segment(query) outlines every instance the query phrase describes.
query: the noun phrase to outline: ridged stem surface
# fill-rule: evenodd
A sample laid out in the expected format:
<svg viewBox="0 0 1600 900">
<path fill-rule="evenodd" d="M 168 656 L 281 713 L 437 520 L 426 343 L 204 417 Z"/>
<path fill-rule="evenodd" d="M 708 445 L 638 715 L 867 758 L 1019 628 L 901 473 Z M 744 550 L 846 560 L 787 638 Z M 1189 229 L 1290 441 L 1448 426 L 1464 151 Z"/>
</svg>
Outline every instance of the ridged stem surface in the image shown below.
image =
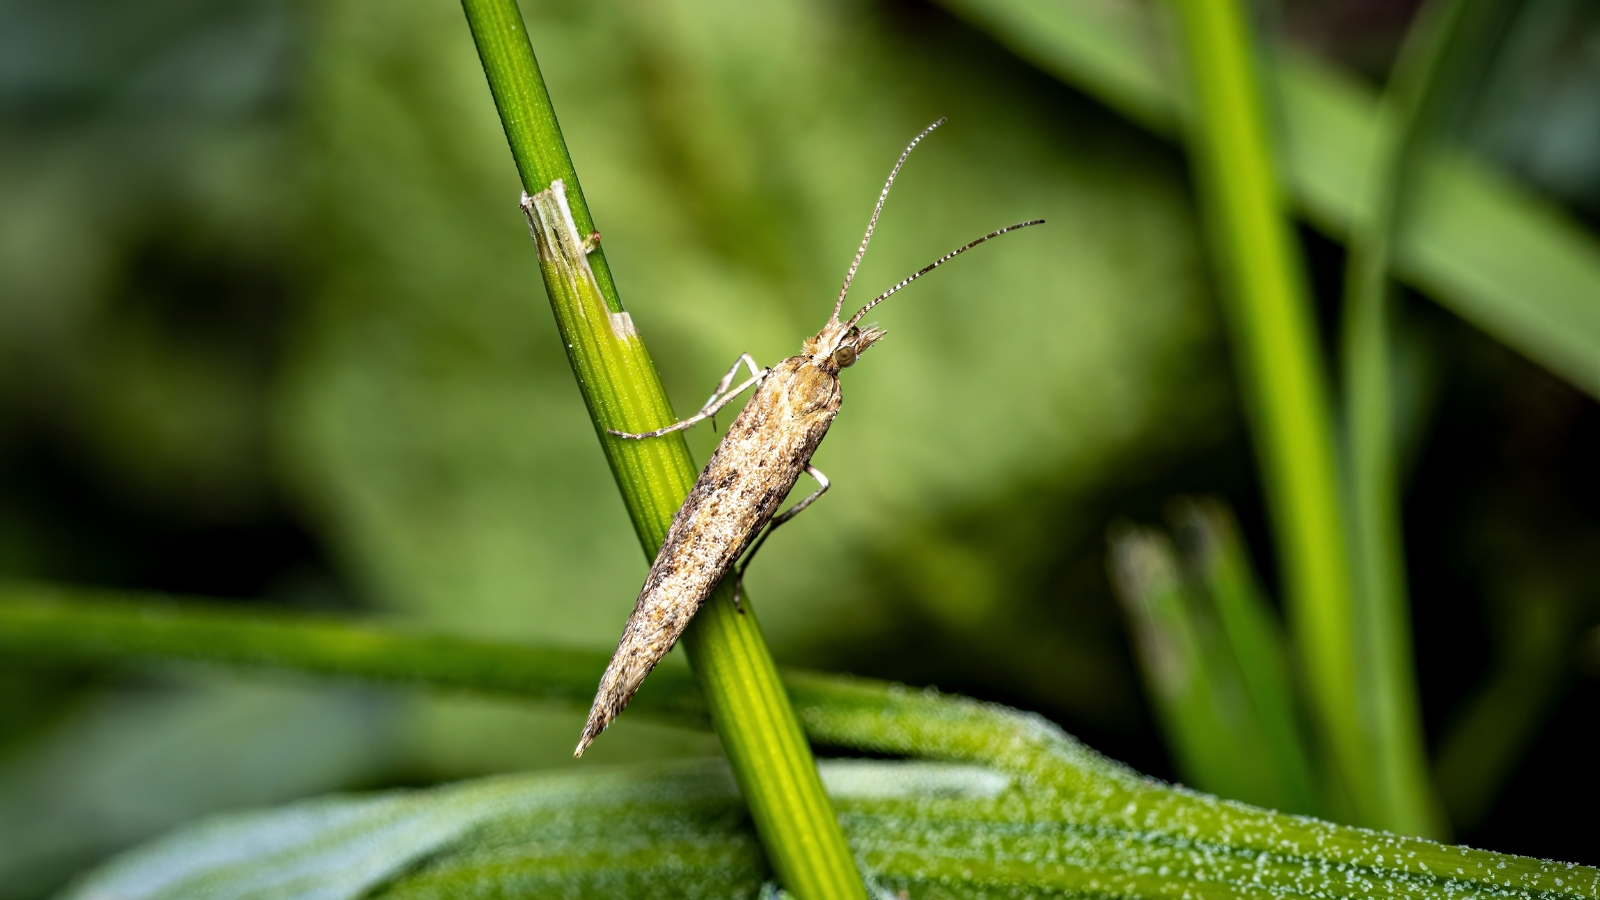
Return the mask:
<svg viewBox="0 0 1600 900">
<path fill-rule="evenodd" d="M 716 729 L 769 860 L 784 888 L 803 900 L 864 899 L 865 888 L 816 769 L 815 762 L 747 599 L 745 615 L 733 609 L 729 588 L 721 588 L 701 609 L 681 639 Z M 647 556 L 653 559 L 678 508 L 698 475 L 682 434 L 631 442 L 605 434 L 606 428 L 642 433 L 676 420 L 647 349 L 637 336 L 622 337 L 613 315 L 625 315 L 601 248 L 587 255 L 594 282 L 572 282 L 548 259 L 541 260 L 547 291 L 569 359 L 632 522 Z M 595 229 L 521 16 L 514 0 L 462 0 L 464 9 L 524 188 L 531 196 L 561 180 L 577 231 L 585 236 Z"/>
</svg>

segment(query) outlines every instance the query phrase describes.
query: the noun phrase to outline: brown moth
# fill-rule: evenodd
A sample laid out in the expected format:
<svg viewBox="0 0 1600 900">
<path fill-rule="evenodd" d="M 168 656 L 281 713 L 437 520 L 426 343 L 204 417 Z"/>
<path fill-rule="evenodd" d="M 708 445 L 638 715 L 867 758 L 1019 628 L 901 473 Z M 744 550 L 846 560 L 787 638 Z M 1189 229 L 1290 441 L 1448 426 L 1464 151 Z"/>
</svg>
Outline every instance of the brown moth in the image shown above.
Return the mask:
<svg viewBox="0 0 1600 900">
<path fill-rule="evenodd" d="M 873 299 L 846 321 L 839 321 L 843 303 L 897 173 L 917 144 L 946 120 L 940 119 L 914 138 L 896 162 L 883 189 L 827 324 L 803 343 L 802 353 L 762 370 L 748 354 L 742 354 L 698 413 L 669 427 L 642 434 L 609 431 L 621 439 L 647 439 L 682 430 L 710 417 L 752 385 L 757 390 L 727 431 L 672 522 L 601 682 L 575 753 L 578 757 L 626 706 L 646 676 L 678 640 L 689 621 L 738 560 L 734 602 L 750 559 L 773 530 L 813 503 L 831 486 L 826 477 L 809 463 L 843 402 L 838 375 L 886 333 L 875 325 L 859 326 L 860 319 L 880 302 L 957 255 L 1006 232 L 1042 223 L 1040 219 L 1002 228 L 950 252 Z M 780 515 L 773 515 L 803 472 L 811 474 L 820 488 Z M 747 366 L 752 377 L 728 389 L 741 366 Z"/>
</svg>

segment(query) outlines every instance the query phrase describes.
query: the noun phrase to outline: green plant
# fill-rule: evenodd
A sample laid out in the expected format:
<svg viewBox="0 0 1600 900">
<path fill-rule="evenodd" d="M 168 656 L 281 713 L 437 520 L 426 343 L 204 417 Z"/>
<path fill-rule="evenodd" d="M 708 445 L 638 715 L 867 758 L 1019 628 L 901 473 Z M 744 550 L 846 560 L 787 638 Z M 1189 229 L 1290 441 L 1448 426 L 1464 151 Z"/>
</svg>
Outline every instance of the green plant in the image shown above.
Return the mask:
<svg viewBox="0 0 1600 900">
<path fill-rule="evenodd" d="M 1600 310 L 1587 300 L 1600 290 L 1600 243 L 1555 204 L 1532 194 L 1471 155 L 1449 146 L 1423 147 L 1393 262 L 1394 277 L 1593 395 L 1600 394 Z M 1172 32 L 1160 22 L 1159 6 L 1028 0 L 947 0 L 946 5 L 1024 56 L 1158 134 L 1175 137 L 1196 112 L 1182 80 L 1168 76 L 1178 65 Z M 1289 46 L 1271 46 L 1257 64 L 1275 92 L 1283 193 L 1307 222 L 1336 239 L 1348 236 L 1373 199 L 1365 187 L 1387 123 L 1379 118 L 1377 95 L 1356 79 Z"/>
<path fill-rule="evenodd" d="M 805 900 L 862 896 L 859 876 L 752 610 L 736 610 L 728 582 L 705 603 L 682 638 L 724 748 L 775 871 L 789 890 Z M 696 471 L 681 433 L 650 441 L 624 441 L 606 433 L 606 429 L 636 432 L 659 428 L 676 420 L 648 353 L 637 334 L 618 333 L 611 317 L 625 315 L 602 250 L 587 256 L 593 279 L 550 258 L 540 258 L 546 288 L 575 375 L 647 557 L 654 557 L 678 508 L 694 483 Z M 533 195 L 561 182 L 580 235 L 595 230 L 520 15 L 513 0 L 462 0 L 525 191 Z"/>
<path fill-rule="evenodd" d="M 412 793 L 327 799 L 192 828 L 106 866 L 82 890 L 148 896 L 199 893 L 373 895 L 767 892 L 773 876 L 801 893 L 858 892 L 857 860 L 877 887 L 928 896 L 1015 892 L 1128 896 L 1292 894 L 1344 897 L 1384 888 L 1432 898 L 1467 892 L 1596 897 L 1595 871 L 1373 834 L 1225 802 L 1143 779 L 1092 754 L 1036 717 L 929 692 L 773 667 L 753 618 L 735 618 L 717 598 L 686 642 L 694 673 L 670 662 L 653 675 L 630 715 L 695 729 L 714 725 L 733 765 L 644 766 L 577 776 L 523 775 Z M 1316 748 L 1301 732 L 1289 650 L 1224 506 L 1203 501 L 1173 510 L 1176 546 L 1145 530 L 1146 566 L 1161 574 L 1128 591 L 1132 618 L 1156 634 L 1146 676 L 1179 674 L 1153 687 L 1180 765 L 1196 785 L 1274 808 L 1435 832 L 1414 738 L 1415 710 L 1398 703 L 1370 758 L 1352 750 L 1368 701 L 1405 700 L 1404 629 L 1375 634 L 1371 624 L 1405 611 L 1403 594 L 1372 603 L 1376 554 L 1362 548 L 1392 522 L 1392 437 L 1384 435 L 1384 296 L 1390 268 L 1522 351 L 1595 388 L 1594 241 L 1475 163 L 1395 131 L 1362 91 L 1304 59 L 1280 56 L 1263 64 L 1288 97 L 1285 185 L 1278 187 L 1250 73 L 1252 49 L 1230 7 L 1191 7 L 1190 49 L 1224 55 L 1202 105 L 1163 73 L 1170 48 L 1139 5 L 951 0 L 1016 46 L 1164 134 L 1188 127 L 1208 149 L 1208 189 L 1225 212 L 1218 264 L 1243 297 L 1235 324 L 1280 519 L 1300 572 L 1289 577 L 1338 630 L 1297 629 L 1302 652 L 1323 661 L 1324 733 L 1343 745 L 1357 801 L 1343 800 L 1312 774 Z M 260 615 L 146 597 L 25 585 L 0 589 L 0 644 L 9 660 L 50 670 L 64 662 L 97 674 L 178 660 L 428 686 L 582 709 L 606 657 L 603 650 L 490 642 L 362 621 Z M 1346 417 L 1378 426 L 1359 437 L 1380 451 L 1357 485 L 1377 486 L 1366 506 L 1344 495 L 1328 456 L 1337 432 L 1306 314 L 1280 191 L 1334 235 L 1351 234 L 1369 303 L 1345 347 L 1375 367 L 1347 366 L 1366 391 L 1346 390 Z M 544 266 L 553 308 L 595 428 L 661 425 L 672 416 L 642 343 L 616 340 L 609 318 L 623 313 L 602 251 L 591 283 Z M 564 181 L 580 229 L 593 226 L 514 5 L 470 0 L 464 4 L 526 190 Z M 641 543 L 650 554 L 694 471 L 682 441 L 624 446 L 599 435 Z M 1461 795 L 1481 808 L 1486 775 L 1463 753 L 1440 760 Z M 1499 725 L 1526 686 L 1512 679 L 1482 707 L 1463 741 Z M 1338 680 L 1373 646 L 1386 649 L 1388 687 Z M 819 782 L 806 741 L 835 750 L 913 757 L 913 761 L 824 761 Z M 929 580 L 976 571 L 929 542 Z M 1531 630 L 1521 655 L 1533 657 L 1570 623 L 1558 618 Z M 733 229 L 715 197 L 674 212 Z M 1373 167 L 1418 191 L 1394 191 L 1352 189 Z M 768 264 L 785 247 L 740 234 L 741 251 Z M 1348 565 L 1351 587 L 1319 577 Z M 839 804 L 841 832 L 822 788 Z"/>
<path fill-rule="evenodd" d="M 1111 534 L 1111 576 L 1127 614 L 1147 687 L 1185 780 L 1228 797 L 1284 811 L 1323 816 L 1328 805 L 1313 768 L 1313 754 L 1302 730 L 1289 653 L 1272 607 L 1256 582 L 1246 549 L 1230 514 L 1221 502 L 1189 499 L 1173 503 L 1169 516 L 1182 550 L 1165 534 L 1152 528 L 1122 527 Z"/>
<path fill-rule="evenodd" d="M 1433 2 L 1414 25 L 1384 96 L 1375 102 L 1319 64 L 1284 48 L 1256 49 L 1239 4 L 1179 3 L 1185 53 L 1176 53 L 1151 15 L 1135 10 L 1008 0 L 952 0 L 952 6 L 1057 73 L 1162 134 L 1188 125 L 1246 397 L 1276 533 L 1297 654 L 1304 670 L 1310 718 L 1332 766 L 1321 779 L 1337 817 L 1410 833 L 1444 835 L 1448 828 L 1430 782 L 1414 680 L 1399 505 L 1399 451 L 1393 404 L 1391 279 L 1401 278 L 1594 393 L 1599 323 L 1578 296 L 1600 289 L 1600 247 L 1558 214 L 1498 180 L 1446 140 L 1441 122 L 1464 101 L 1509 12 L 1494 2 Z M 1168 696 L 1169 738 L 1182 758 L 1218 760 L 1219 771 L 1193 763 L 1185 768 L 1198 784 L 1221 790 L 1243 778 L 1269 794 L 1302 754 L 1282 743 L 1281 764 L 1242 771 L 1221 701 L 1260 653 L 1223 644 L 1212 663 L 1195 667 L 1186 700 Z M 1156 644 L 1174 627 L 1201 643 L 1220 626 L 1216 611 L 1186 595 L 1209 596 L 1204 564 L 1182 565 L 1157 535 L 1133 533 L 1114 540 L 1113 555 L 1171 574 L 1164 589 L 1125 566 L 1121 589 L 1147 659 L 1164 654 Z M 1313 223 L 1350 241 L 1341 354 L 1343 416 L 1337 429 L 1310 320 L 1309 296 L 1286 221 L 1279 183 Z M 1505 703 L 1501 683 L 1488 690 L 1459 737 L 1447 741 L 1439 762 L 1451 796 L 1478 810 L 1499 762 L 1476 766 L 1467 745 L 1484 746 L 1482 723 Z M 1258 85 L 1272 83 L 1282 126 L 1281 154 L 1274 153 Z M 1160 72 L 1174 67 L 1191 73 L 1195 96 Z M 1516 675 L 1534 696 L 1549 696 L 1542 675 Z M 1281 672 L 1257 681 L 1292 697 L 1293 686 Z M 1257 602 L 1248 605 L 1269 621 L 1273 612 Z"/>
<path fill-rule="evenodd" d="M 1187 4 L 1184 29 L 1165 29 L 1151 10 L 1072 3 L 1040 4 L 1022 0 L 951 0 L 947 5 L 1029 58 L 1159 134 L 1174 135 L 1186 124 L 1198 135 L 1197 158 L 1209 184 L 1220 245 L 1248 249 L 1221 256 L 1226 297 L 1264 296 L 1258 288 L 1277 276 L 1289 315 L 1304 323 L 1305 291 L 1295 276 L 1284 277 L 1283 241 L 1252 238 L 1236 204 L 1225 214 L 1215 185 L 1230 180 L 1238 197 L 1254 192 L 1265 222 L 1278 215 L 1273 184 L 1278 180 L 1307 220 L 1326 232 L 1352 240 L 1342 367 L 1345 428 L 1337 456 L 1353 461 L 1350 468 L 1313 464 L 1320 454 L 1277 453 L 1272 435 L 1307 435 L 1307 430 L 1273 425 L 1293 414 L 1328 423 L 1333 413 L 1285 403 L 1277 419 L 1263 413 L 1293 382 L 1323 379 L 1312 341 L 1252 338 L 1267 323 L 1246 303 L 1234 303 L 1243 379 L 1253 411 L 1269 495 L 1279 497 L 1320 483 L 1321 508 L 1326 529 L 1347 516 L 1352 548 L 1344 553 L 1278 514 L 1288 597 L 1305 594 L 1298 546 L 1345 559 L 1354 580 L 1345 590 L 1317 579 L 1331 627 L 1300 629 L 1301 657 L 1325 674 L 1309 676 L 1323 716 L 1344 717 L 1344 726 L 1320 729 L 1336 738 L 1362 718 L 1375 741 L 1369 750 L 1349 743 L 1339 756 L 1363 772 L 1366 813 L 1343 814 L 1403 829 L 1441 832 L 1418 733 L 1397 525 L 1394 440 L 1390 427 L 1386 294 L 1391 277 L 1406 281 L 1504 341 L 1595 393 L 1600 323 L 1580 297 L 1600 289 L 1600 246 L 1559 212 L 1504 181 L 1436 134 L 1441 107 L 1459 104 L 1470 83 L 1471 61 L 1483 59 L 1506 10 L 1494 3 L 1438 4 L 1418 21 L 1390 90 L 1380 102 L 1355 83 L 1289 47 L 1268 47 L 1258 62 L 1228 5 Z M 1259 79 L 1272 86 L 1282 174 L 1272 175 L 1265 130 L 1238 116 L 1262 101 L 1218 94 L 1199 104 L 1169 72 L 1183 70 L 1172 35 L 1187 35 L 1191 61 L 1198 41 L 1206 63 L 1197 83 L 1217 83 L 1231 67 L 1236 92 Z M 1469 757 L 1463 741 L 1447 741 L 1451 791 L 1482 795 L 1462 782 Z M 1313 359 L 1311 367 L 1266 364 L 1266 351 Z M 1286 484 L 1281 472 L 1298 466 L 1309 475 Z M 1229 127 L 1242 137 L 1223 145 Z M 1249 75 L 1249 65 L 1258 65 L 1267 77 Z"/>
<path fill-rule="evenodd" d="M 1383 812 L 1374 819 L 1414 833 L 1448 833 L 1430 781 L 1413 658 L 1400 499 L 1400 451 L 1393 398 L 1397 390 L 1390 362 L 1396 352 L 1389 332 L 1395 315 L 1391 303 L 1393 258 L 1425 148 L 1438 142 L 1443 107 L 1458 100 L 1474 60 L 1485 58 L 1492 42 L 1496 3 L 1444 0 L 1429 4 L 1413 26 L 1382 100 L 1382 115 L 1389 123 L 1375 156 L 1365 215 L 1352 230 L 1345 279 L 1343 348 L 1344 453 L 1353 545 L 1356 608 L 1363 634 L 1354 644 L 1365 665 L 1359 694 L 1365 696 L 1367 732 L 1373 735 L 1371 782 Z"/>
<path fill-rule="evenodd" d="M 1336 808 L 1347 820 L 1414 833 L 1421 822 L 1414 818 L 1390 821 L 1380 812 L 1384 801 L 1370 769 L 1372 762 L 1357 685 L 1361 666 L 1361 625 L 1354 602 L 1348 526 L 1342 501 L 1334 422 L 1305 279 L 1275 169 L 1252 40 L 1242 3 L 1198 1 L 1178 3 L 1195 92 L 1192 146 L 1233 345 L 1283 566 L 1285 601 L 1321 745 L 1327 750 L 1327 779 Z"/>
<path fill-rule="evenodd" d="M 820 744 L 929 762 L 833 761 L 822 769 L 854 849 L 878 884 L 922 896 L 972 896 L 995 890 L 1153 898 L 1183 892 L 1205 896 L 1363 897 L 1378 889 L 1418 897 L 1511 893 L 1542 898 L 1600 898 L 1600 871 L 1349 828 L 1225 801 L 1147 779 L 1099 756 L 1036 716 L 925 690 L 815 673 L 790 672 L 783 676 L 809 738 Z M 336 898 L 516 893 L 520 896 L 665 895 L 708 890 L 724 896 L 756 896 L 767 873 L 726 768 L 701 763 L 576 775 L 509 776 L 421 792 L 317 800 L 278 810 L 204 822 L 116 860 L 81 883 L 75 897 L 293 896 L 305 890 Z M 365 624 L 250 616 L 155 598 L 12 585 L 0 591 L 0 647 L 43 661 L 98 664 L 174 658 L 292 669 L 517 695 L 582 707 L 606 655 L 436 637 Z M 638 712 L 703 725 L 688 678 L 670 671 L 639 696 Z"/>
</svg>

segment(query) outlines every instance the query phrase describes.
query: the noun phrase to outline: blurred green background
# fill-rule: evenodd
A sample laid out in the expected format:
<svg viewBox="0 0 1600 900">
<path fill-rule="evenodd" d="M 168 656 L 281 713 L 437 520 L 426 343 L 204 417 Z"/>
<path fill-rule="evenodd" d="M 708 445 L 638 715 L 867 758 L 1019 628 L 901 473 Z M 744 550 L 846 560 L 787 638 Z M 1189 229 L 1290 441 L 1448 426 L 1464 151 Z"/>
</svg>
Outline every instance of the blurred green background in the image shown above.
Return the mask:
<svg viewBox="0 0 1600 900">
<path fill-rule="evenodd" d="M 646 572 L 548 315 L 508 153 L 459 7 L 443 0 L 149 0 L 0 0 L 0 575 L 202 594 L 309 609 L 373 610 L 467 634 L 610 646 Z M 966 256 L 879 308 L 890 338 L 844 378 L 845 407 L 816 460 L 835 490 L 772 541 L 748 580 L 780 661 L 951 689 L 1037 711 L 1141 771 L 1175 777 L 1148 710 L 1104 565 L 1109 524 L 1157 520 L 1175 494 L 1217 494 L 1234 506 L 1270 585 L 1269 545 L 1182 154 L 934 4 L 851 0 L 593 2 L 533 0 L 522 8 L 621 290 L 680 412 L 694 409 L 740 351 L 771 365 L 821 324 L 883 177 L 906 139 L 939 115 L 951 119 L 907 164 L 857 283 L 863 299 L 961 242 L 1021 218 L 1050 221 Z M 1600 411 L 1592 399 L 1428 302 L 1411 296 L 1403 308 L 1407 535 L 1421 688 L 1430 739 L 1441 742 L 1488 678 L 1511 660 L 1508 706 L 1528 710 L 1534 724 L 1461 840 L 1507 851 L 1598 864 L 1595 828 L 1565 818 L 1600 801 L 1588 731 L 1600 713 L 1600 688 L 1567 651 L 1600 617 Z M 0 661 L 0 898 L 40 897 L 84 864 L 196 814 L 340 789 L 423 783 L 520 768 L 565 765 L 581 714 L 280 679 L 227 680 L 186 668 L 132 677 L 9 670 Z M 1600 224 L 1600 11 L 1580 0 L 1530 0 L 1466 133 L 1476 147 L 1589 226 Z M 1270 30 L 1380 81 L 1413 12 L 1409 2 L 1290 0 L 1269 11 Z M 716 753 L 714 737 L 624 720 L 593 752 L 602 761 Z M 1343 250 L 1307 229 L 1303 234 L 1328 323 L 1334 322 Z M 689 440 L 702 460 L 717 437 L 701 428 Z"/>
</svg>

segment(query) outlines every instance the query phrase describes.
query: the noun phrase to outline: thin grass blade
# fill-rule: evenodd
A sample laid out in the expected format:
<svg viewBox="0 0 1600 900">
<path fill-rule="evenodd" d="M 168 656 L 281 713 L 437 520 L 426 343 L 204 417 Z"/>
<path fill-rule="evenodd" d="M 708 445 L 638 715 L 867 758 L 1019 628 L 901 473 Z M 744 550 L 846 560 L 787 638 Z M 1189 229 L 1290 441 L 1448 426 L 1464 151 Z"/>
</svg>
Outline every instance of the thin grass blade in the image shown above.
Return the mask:
<svg viewBox="0 0 1600 900">
<path fill-rule="evenodd" d="M 1286 641 L 1276 614 L 1262 590 L 1231 512 L 1218 500 L 1187 497 L 1173 503 L 1168 514 L 1197 590 L 1207 598 L 1219 624 L 1219 653 L 1238 674 L 1252 721 L 1251 733 L 1258 736 L 1265 751 L 1257 777 L 1272 787 L 1276 801 L 1270 803 L 1241 798 L 1287 812 L 1322 814 L 1326 806 L 1317 783 Z"/>
<path fill-rule="evenodd" d="M 1404 229 L 1395 252 L 1395 274 L 1475 326 L 1595 396 L 1600 396 L 1600 303 L 1600 241 L 1567 213 L 1457 149 L 1434 147 L 1424 154 Z M 1176 137 L 1191 108 L 1173 35 L 1150 4 L 1096 2 L 1092 0 L 942 0 L 942 4 L 1046 71 L 1080 89 L 1157 134 Z M 1261 65 L 1276 91 L 1283 183 L 1299 212 L 1324 233 L 1343 240 L 1370 200 L 1364 188 L 1382 130 L 1375 93 L 1356 78 L 1292 49 L 1279 47 Z"/>
<path fill-rule="evenodd" d="M 1326 770 L 1330 798 L 1340 819 L 1384 827 L 1359 692 L 1359 640 L 1332 414 L 1306 278 L 1279 184 L 1253 42 L 1243 4 L 1232 0 L 1177 0 L 1195 101 L 1189 141 L 1235 363 L 1282 566 L 1286 605 Z"/>
</svg>

